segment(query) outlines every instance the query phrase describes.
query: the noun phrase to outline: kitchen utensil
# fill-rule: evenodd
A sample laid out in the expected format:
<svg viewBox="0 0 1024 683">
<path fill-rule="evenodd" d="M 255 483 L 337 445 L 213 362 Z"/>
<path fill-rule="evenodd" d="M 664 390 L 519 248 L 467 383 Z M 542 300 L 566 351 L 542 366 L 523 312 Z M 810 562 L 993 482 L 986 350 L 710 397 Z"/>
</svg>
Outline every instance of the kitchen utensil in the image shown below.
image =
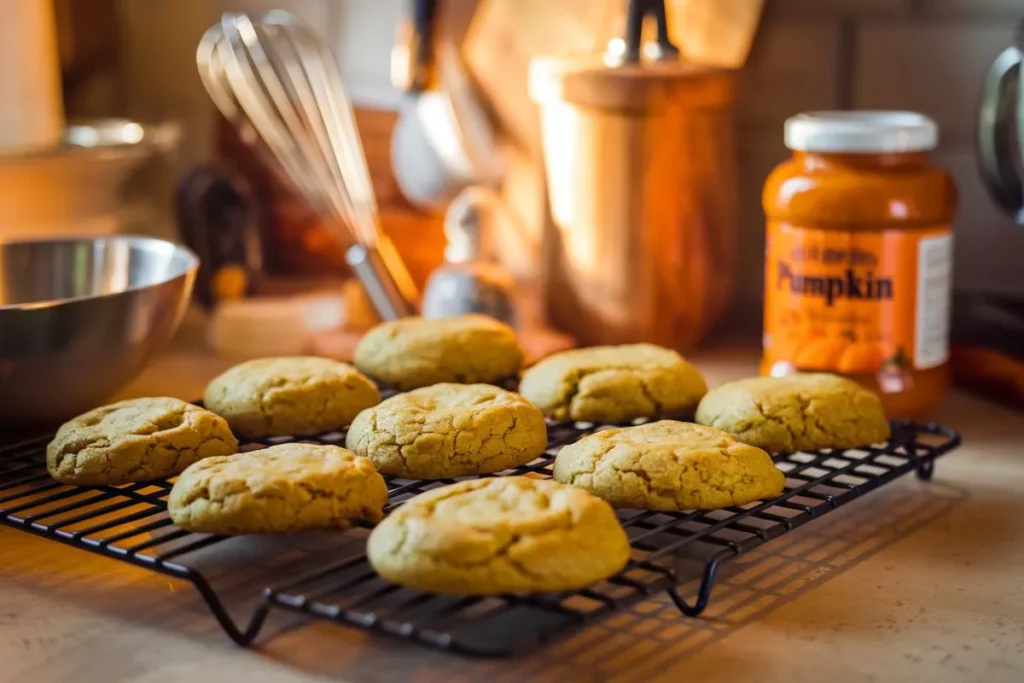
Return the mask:
<svg viewBox="0 0 1024 683">
<path fill-rule="evenodd" d="M 463 68 L 458 53 L 448 43 L 438 46 L 437 70 L 439 81 L 438 89 L 409 93 L 404 100 L 393 132 L 391 154 L 395 178 L 402 193 L 411 203 L 422 209 L 438 210 L 444 207 L 461 191 L 473 185 L 498 186 L 503 174 L 503 165 L 490 122 Z"/>
<path fill-rule="evenodd" d="M 124 181 L 143 161 L 155 155 L 169 152 L 175 148 L 180 138 L 180 127 L 171 123 L 147 124 L 130 120 L 113 118 L 84 120 L 71 123 L 64 131 L 62 142 L 56 146 L 0 155 L 0 238 L 11 238 L 62 235 L 109 234 L 119 230 L 125 217 L 121 192 Z"/>
<path fill-rule="evenodd" d="M 186 173 L 176 190 L 175 209 L 179 232 L 185 244 L 199 255 L 201 263 L 197 279 L 196 298 L 205 308 L 212 308 L 218 301 L 239 299 L 250 293 L 263 268 L 262 211 L 246 182 L 239 175 L 209 166 L 200 166 Z"/>
<path fill-rule="evenodd" d="M 442 317 L 476 313 L 485 314 L 512 325 L 517 323 L 512 296 L 513 279 L 495 260 L 489 248 L 493 239 L 493 224 L 500 217 L 495 215 L 501 211 L 500 199 L 494 191 L 487 188 L 472 187 L 459 194 L 451 203 L 446 214 L 445 225 L 446 240 L 445 263 L 431 275 L 424 290 L 422 310 L 424 317 Z"/>
<path fill-rule="evenodd" d="M 353 114 L 334 56 L 314 29 L 287 12 L 276 10 L 263 14 L 225 13 L 220 22 L 206 32 L 197 50 L 197 63 L 205 86 L 221 113 L 241 129 L 244 138 L 263 152 L 278 172 L 294 186 L 313 210 L 333 226 L 335 239 L 348 247 L 348 260 L 382 319 L 390 320 L 414 313 L 415 286 L 390 242 L 380 233 L 377 206 Z"/>
<path fill-rule="evenodd" d="M 461 57 L 448 40 L 435 29 L 438 0 L 411 0 L 409 16 L 402 22 L 392 55 L 392 84 L 406 93 L 393 131 L 391 155 L 395 178 L 402 193 L 411 203 L 424 210 L 441 210 L 462 190 L 472 185 L 497 185 L 501 180 L 502 166 L 491 124 L 463 68 Z"/>
<path fill-rule="evenodd" d="M 1020 21 L 1013 44 L 1002 51 L 990 67 L 984 82 L 981 99 L 977 132 L 977 155 L 982 176 L 991 195 L 1000 207 L 1016 219 L 1018 224 L 1024 225 L 1024 177 L 1021 170 L 1024 163 L 1024 89 L 1021 77 L 1021 64 L 1024 59 L 1024 20 Z"/>
<path fill-rule="evenodd" d="M 736 173 L 732 107 L 735 85 L 734 72 L 680 63 L 664 28 L 664 11 L 654 13 L 660 25 L 658 50 L 642 50 L 662 56 L 658 62 L 642 58 L 639 31 L 627 32 L 628 41 L 617 52 L 601 57 L 537 59 L 531 69 L 531 94 L 541 105 L 545 162 L 554 228 L 547 233 L 542 279 L 549 323 L 574 334 L 584 344 L 648 341 L 683 350 L 697 343 L 727 308 L 733 290 L 736 255 Z M 642 26 L 642 16 L 651 6 L 633 2 L 629 26 Z"/>
<path fill-rule="evenodd" d="M 175 332 L 187 307 L 199 260 L 188 249 L 162 240 L 147 237 L 113 236 L 107 237 L 0 241 L 0 424 L 56 422 L 97 406 L 130 381 Z"/>
<path fill-rule="evenodd" d="M 409 92 L 423 92 L 429 88 L 434 77 L 432 52 L 435 39 L 435 27 L 437 11 L 437 0 L 407 0 L 408 14 L 398 26 L 395 44 L 392 48 L 390 70 L 392 85 L 399 90 Z"/>
</svg>

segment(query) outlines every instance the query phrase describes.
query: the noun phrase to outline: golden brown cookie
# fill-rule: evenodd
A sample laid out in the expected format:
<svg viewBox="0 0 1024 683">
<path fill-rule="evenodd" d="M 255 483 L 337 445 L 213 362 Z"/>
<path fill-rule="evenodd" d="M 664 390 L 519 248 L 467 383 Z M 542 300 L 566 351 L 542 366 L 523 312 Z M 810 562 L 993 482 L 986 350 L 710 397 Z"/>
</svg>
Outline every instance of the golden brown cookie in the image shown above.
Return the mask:
<svg viewBox="0 0 1024 683">
<path fill-rule="evenodd" d="M 370 458 L 382 474 L 415 478 L 434 479 L 493 473 L 528 463 L 542 454 L 546 447 L 546 424 L 540 411 L 517 394 L 486 384 L 437 384 L 397 395 L 359 414 L 347 433 L 346 446 L 355 453 Z"/>
<path fill-rule="evenodd" d="M 706 384 L 699 372 L 675 351 L 649 344 L 591 347 L 557 353 L 541 361 L 525 372 L 520 385 L 521 394 L 548 415 L 556 419 L 619 424 L 638 418 L 689 417 L 706 391 Z"/>
<path fill-rule="evenodd" d="M 159 397 L 131 399 L 92 410 L 64 424 L 47 447 L 47 469 L 55 479 L 64 483 L 82 485 L 113 485 L 154 480 L 174 475 L 200 459 L 237 453 L 238 445 L 225 420 L 209 411 L 175 398 Z"/>
<path fill-rule="evenodd" d="M 338 429 L 348 425 L 361 410 L 379 403 L 380 397 L 378 389 L 370 380 L 348 364 L 320 357 L 279 357 L 254 360 L 236 365 L 211 381 L 205 392 L 204 403 L 206 407 L 227 419 L 236 434 L 253 437 L 273 435 L 306 435 Z"/>
<path fill-rule="evenodd" d="M 852 381 L 831 374 L 814 373 L 777 377 L 763 377 L 751 378 L 725 384 L 710 391 L 700 403 L 696 415 L 697 422 L 729 432 L 742 441 L 774 453 L 827 448 L 849 448 L 886 441 L 890 436 L 890 428 L 879 399 L 875 394 Z"/>
<path fill-rule="evenodd" d="M 374 529 L 369 538 L 367 552 L 370 563 L 382 577 L 397 584 L 429 592 L 480 595 L 545 592 L 578 589 L 615 574 L 627 563 L 630 552 L 629 541 L 610 506 L 587 492 L 549 480 L 520 477 L 495 477 L 460 482 L 423 493 L 399 507 Z"/>
<path fill-rule="evenodd" d="M 173 486 L 168 501 L 168 511 L 175 524 L 189 531 L 228 535 L 247 534 L 281 534 L 308 530 L 345 528 L 355 519 L 373 522 L 380 520 L 388 495 L 385 483 L 369 461 L 339 447 L 301 443 L 289 443 L 227 457 L 208 458 L 186 469 Z"/>
<path fill-rule="evenodd" d="M 776 497 L 782 493 L 785 477 L 774 465 L 770 456 L 761 449 L 741 443 L 726 432 L 694 424 L 665 420 L 637 426 L 600 431 L 562 448 L 556 457 L 553 474 L 557 481 L 583 488 L 617 507 L 669 511 L 722 508 Z"/>
<path fill-rule="evenodd" d="M 523 353 L 512 328 L 490 317 L 479 315 L 467 315 L 455 317 L 434 319 L 414 317 L 383 323 L 370 330 L 359 342 L 354 353 L 355 366 L 376 380 L 399 390 L 407 390 L 444 382 L 462 383 L 496 382 L 517 376 L 523 362 Z"/>
</svg>

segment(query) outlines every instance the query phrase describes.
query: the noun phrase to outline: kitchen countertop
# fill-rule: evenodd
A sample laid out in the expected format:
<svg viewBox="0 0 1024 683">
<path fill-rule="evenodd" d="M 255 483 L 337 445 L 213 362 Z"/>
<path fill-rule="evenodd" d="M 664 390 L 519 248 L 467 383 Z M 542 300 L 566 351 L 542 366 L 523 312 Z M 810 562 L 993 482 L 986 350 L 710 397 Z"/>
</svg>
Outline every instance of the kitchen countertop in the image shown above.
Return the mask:
<svg viewBox="0 0 1024 683">
<path fill-rule="evenodd" d="M 6 528 L 0 528 L 0 681 L 105 683 L 183 681 L 405 681 L 557 681 L 580 680 L 741 682 L 898 681 L 1024 681 L 1024 414 L 955 392 L 936 418 L 963 433 L 964 447 L 938 461 L 934 480 L 926 484 L 908 476 L 737 560 L 716 586 L 710 608 L 700 620 L 682 618 L 666 598 L 654 598 L 533 655 L 515 660 L 469 660 L 323 622 L 287 629 L 247 650 L 236 647 L 223 635 L 189 585 Z M 126 396 L 162 394 L 192 399 L 200 395 L 204 382 L 229 364 L 206 353 L 187 333 L 124 392 Z M 714 384 L 756 372 L 752 347 L 721 345 L 692 357 Z"/>
</svg>

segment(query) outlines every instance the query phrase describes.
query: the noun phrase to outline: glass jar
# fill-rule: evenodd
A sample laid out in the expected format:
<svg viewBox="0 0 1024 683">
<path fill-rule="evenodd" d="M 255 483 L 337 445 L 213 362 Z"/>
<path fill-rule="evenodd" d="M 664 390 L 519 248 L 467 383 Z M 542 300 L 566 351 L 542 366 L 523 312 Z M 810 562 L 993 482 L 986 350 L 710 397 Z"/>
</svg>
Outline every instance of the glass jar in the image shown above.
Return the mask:
<svg viewBox="0 0 1024 683">
<path fill-rule="evenodd" d="M 880 393 L 889 417 L 920 417 L 934 410 L 949 388 L 949 331 L 952 266 L 952 223 L 956 207 L 956 190 L 950 174 L 930 164 L 927 153 L 937 145 L 938 134 L 935 122 L 916 112 L 813 112 L 789 118 L 785 125 L 785 141 L 793 156 L 775 168 L 764 184 L 763 205 L 767 220 L 762 374 L 781 375 L 801 371 L 823 371 L 845 375 Z"/>
</svg>

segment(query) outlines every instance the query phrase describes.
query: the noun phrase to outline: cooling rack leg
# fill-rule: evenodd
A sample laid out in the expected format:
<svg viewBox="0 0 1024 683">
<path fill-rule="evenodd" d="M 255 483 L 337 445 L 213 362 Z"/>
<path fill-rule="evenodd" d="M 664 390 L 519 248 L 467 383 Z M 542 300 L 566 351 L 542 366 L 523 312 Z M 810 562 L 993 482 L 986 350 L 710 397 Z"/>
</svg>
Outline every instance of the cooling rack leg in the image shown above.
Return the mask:
<svg viewBox="0 0 1024 683">
<path fill-rule="evenodd" d="M 916 468 L 916 475 L 919 480 L 924 481 L 928 481 L 932 478 L 934 470 L 934 460 L 927 460 L 929 461 L 919 463 Z"/>
<path fill-rule="evenodd" d="M 668 593 L 675 606 L 687 617 L 697 617 L 705 610 L 709 602 L 720 559 L 713 559 L 705 565 L 699 589 L 695 602 L 691 606 L 682 598 L 675 586 L 669 588 Z"/>
<path fill-rule="evenodd" d="M 240 646 L 247 647 L 254 641 L 266 618 L 269 609 L 265 601 L 260 604 L 253 614 L 248 625 L 243 630 L 239 628 L 229 614 L 216 594 L 202 576 L 194 575 L 190 579 L 222 628 L 233 641 Z"/>
</svg>

